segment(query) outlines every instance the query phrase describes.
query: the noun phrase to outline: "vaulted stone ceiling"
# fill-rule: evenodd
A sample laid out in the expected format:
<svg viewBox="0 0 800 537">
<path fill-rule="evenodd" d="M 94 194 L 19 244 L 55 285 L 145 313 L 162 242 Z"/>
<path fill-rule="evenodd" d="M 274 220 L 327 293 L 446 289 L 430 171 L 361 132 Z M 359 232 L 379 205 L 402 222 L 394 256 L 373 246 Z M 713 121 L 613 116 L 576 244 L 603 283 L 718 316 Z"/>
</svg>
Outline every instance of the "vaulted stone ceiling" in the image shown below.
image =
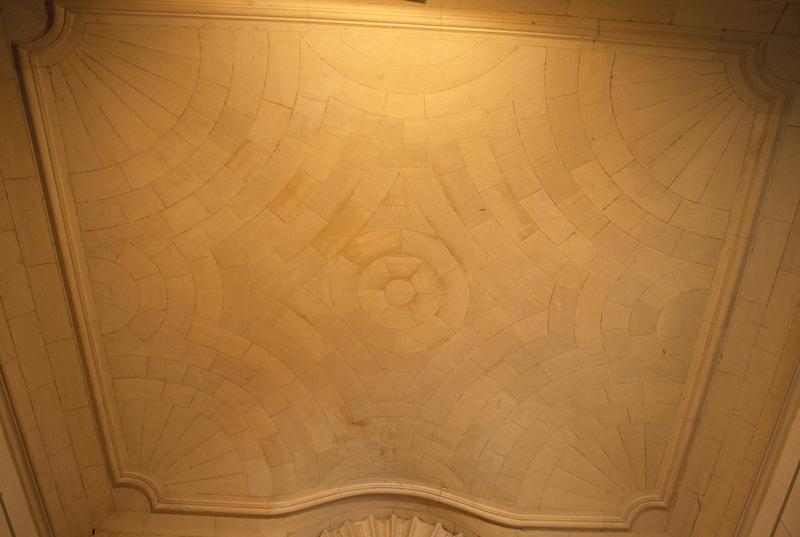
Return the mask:
<svg viewBox="0 0 800 537">
<path fill-rule="evenodd" d="M 401 478 L 527 509 L 617 512 L 630 495 L 655 487 L 732 210 L 745 186 L 738 178 L 753 126 L 753 109 L 733 93 L 721 63 L 543 46 L 528 40 L 405 32 L 211 24 L 176 27 L 87 22 L 66 57 L 49 66 L 102 341 L 108 363 L 127 466 L 154 476 L 171 495 L 224 497 L 292 495 L 366 479 Z"/>
<path fill-rule="evenodd" d="M 85 328 L 103 425 L 120 479 L 145 483 L 162 499 L 224 512 L 290 510 L 365 491 L 447 496 L 451 504 L 518 520 L 623 520 L 636 506 L 661 501 L 682 461 L 702 370 L 721 332 L 761 178 L 752 171 L 765 137 L 773 135 L 769 99 L 750 90 L 732 56 L 687 48 L 636 48 L 580 39 L 305 22 L 88 14 L 73 18 L 68 37 L 36 58 L 37 83 L 63 175 L 61 231 L 74 259 L 74 293 Z"/>
</svg>

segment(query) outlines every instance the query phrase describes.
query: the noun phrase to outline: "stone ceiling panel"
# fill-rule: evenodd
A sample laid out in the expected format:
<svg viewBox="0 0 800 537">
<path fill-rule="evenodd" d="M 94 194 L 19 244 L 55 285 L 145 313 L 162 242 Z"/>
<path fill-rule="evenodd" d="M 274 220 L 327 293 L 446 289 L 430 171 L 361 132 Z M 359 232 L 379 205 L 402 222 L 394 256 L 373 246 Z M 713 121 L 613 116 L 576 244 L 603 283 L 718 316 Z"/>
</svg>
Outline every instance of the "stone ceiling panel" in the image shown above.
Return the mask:
<svg viewBox="0 0 800 537">
<path fill-rule="evenodd" d="M 62 159 L 64 222 L 80 231 L 73 249 L 99 373 L 95 381 L 109 415 L 107 428 L 119 473 L 149 483 L 160 498 L 219 510 L 292 508 L 349 491 L 376 492 L 389 482 L 417 494 L 440 490 L 483 509 L 537 516 L 619 517 L 643 498 L 657 497 L 675 464 L 694 376 L 737 257 L 729 240 L 740 232 L 742 207 L 755 183 L 747 164 L 761 143 L 765 114 L 734 91 L 725 62 L 707 55 L 594 46 L 593 42 L 419 30 L 171 18 L 126 19 L 89 14 L 74 18 L 70 34 L 42 56 L 36 75 Z"/>
</svg>

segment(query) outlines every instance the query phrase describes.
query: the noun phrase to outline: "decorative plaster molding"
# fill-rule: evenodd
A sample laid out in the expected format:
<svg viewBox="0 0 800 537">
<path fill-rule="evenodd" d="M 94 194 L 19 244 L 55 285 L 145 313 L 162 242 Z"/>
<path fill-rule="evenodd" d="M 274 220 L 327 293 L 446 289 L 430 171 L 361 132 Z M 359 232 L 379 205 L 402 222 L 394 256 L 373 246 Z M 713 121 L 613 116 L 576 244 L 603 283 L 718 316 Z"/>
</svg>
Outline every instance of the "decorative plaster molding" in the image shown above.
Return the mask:
<svg viewBox="0 0 800 537">
<path fill-rule="evenodd" d="M 53 537 L 53 531 L 48 518 L 43 499 L 36 480 L 36 476 L 28 454 L 24 439 L 20 430 L 8 390 L 6 380 L 0 367 L 0 434 L 4 435 L 26 500 L 39 537 Z M 9 513 L 0 513 L 0 517 L 8 517 Z M 19 513 L 13 513 L 21 519 L 23 515 Z"/>
<path fill-rule="evenodd" d="M 346 498 L 377 495 L 414 497 L 445 505 L 500 525 L 521 528 L 600 529 L 630 529 L 638 515 L 648 509 L 667 509 L 673 500 L 686 455 L 725 332 L 752 235 L 753 227 L 773 158 L 775 139 L 786 107 L 788 88 L 770 77 L 764 67 L 761 41 L 745 35 L 733 36 L 721 32 L 640 24 L 601 22 L 595 20 L 505 15 L 489 16 L 466 12 L 428 9 L 418 12 L 393 8 L 356 8 L 345 6 L 280 4 L 257 6 L 246 0 L 200 4 L 176 1 L 114 2 L 71 0 L 54 9 L 52 26 L 44 37 L 19 49 L 26 95 L 50 207 L 75 315 L 75 325 L 79 335 L 114 484 L 136 488 L 147 495 L 154 511 L 218 515 L 273 516 L 292 513 Z M 617 516 L 570 515 L 522 512 L 431 486 L 393 481 L 372 481 L 341 486 L 268 502 L 203 500 L 170 497 L 153 477 L 126 468 L 119 421 L 112 406 L 113 397 L 104 365 L 97 358 L 103 350 L 96 327 L 97 317 L 87 285 L 87 267 L 81 251 L 80 231 L 65 171 L 63 145 L 56 124 L 55 103 L 47 92 L 40 67 L 48 65 L 72 46 L 75 30 L 83 16 L 120 18 L 176 16 L 372 27 L 434 30 L 538 38 L 546 41 L 575 40 L 591 43 L 595 48 L 629 51 L 657 51 L 661 54 L 702 59 L 722 59 L 729 67 L 731 83 L 743 100 L 761 112 L 760 143 L 746 157 L 743 173 L 752 178 L 736 232 L 727 237 L 728 264 L 712 292 L 715 310 L 704 319 L 692 366 L 688 379 L 689 395 L 681 400 L 679 433 L 673 434 L 655 491 L 634 496 Z"/>
<path fill-rule="evenodd" d="M 415 516 L 411 519 L 401 518 L 394 515 L 388 518 L 376 518 L 372 516 L 360 521 L 346 521 L 338 528 L 334 530 L 324 530 L 319 537 L 444 537 L 463 537 L 462 533 L 454 533 L 443 527 L 441 523 L 434 524 L 423 521 Z"/>
<path fill-rule="evenodd" d="M 796 367 L 792 375 L 786 399 L 784 401 L 755 482 L 751 490 L 750 496 L 739 523 L 737 536 L 745 537 L 756 537 L 773 533 L 780 520 L 786 500 L 789 496 L 795 475 L 800 465 L 800 367 Z"/>
</svg>

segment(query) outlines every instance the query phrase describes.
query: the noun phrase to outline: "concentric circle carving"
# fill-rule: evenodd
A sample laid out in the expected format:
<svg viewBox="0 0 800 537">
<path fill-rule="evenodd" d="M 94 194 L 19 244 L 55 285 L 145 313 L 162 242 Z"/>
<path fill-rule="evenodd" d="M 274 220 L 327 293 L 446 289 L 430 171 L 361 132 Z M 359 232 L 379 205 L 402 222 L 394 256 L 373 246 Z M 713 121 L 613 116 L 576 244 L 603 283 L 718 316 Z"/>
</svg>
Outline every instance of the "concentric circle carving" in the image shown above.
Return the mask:
<svg viewBox="0 0 800 537">
<path fill-rule="evenodd" d="M 368 233 L 355 239 L 353 247 L 345 250 L 337 262 L 331 280 L 331 290 L 335 307 L 349 325 L 367 345 L 390 351 L 410 353 L 435 347 L 447 339 L 463 324 L 469 301 L 469 289 L 464 271 L 444 245 L 437 239 L 415 231 L 393 231 Z"/>
</svg>

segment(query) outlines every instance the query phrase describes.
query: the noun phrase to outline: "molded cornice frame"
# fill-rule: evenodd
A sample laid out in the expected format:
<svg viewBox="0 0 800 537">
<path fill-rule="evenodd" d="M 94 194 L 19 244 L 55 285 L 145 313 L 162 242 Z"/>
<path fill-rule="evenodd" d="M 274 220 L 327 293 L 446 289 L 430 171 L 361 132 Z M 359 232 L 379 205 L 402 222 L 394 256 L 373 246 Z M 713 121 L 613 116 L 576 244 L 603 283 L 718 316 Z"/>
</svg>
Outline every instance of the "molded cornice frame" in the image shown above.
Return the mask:
<svg viewBox="0 0 800 537">
<path fill-rule="evenodd" d="M 49 520 L 31 461 L 28 454 L 21 429 L 17 420 L 5 377 L 0 368 L 0 433 L 5 436 L 14 466 L 39 537 L 53 537 L 54 533 Z"/>
<path fill-rule="evenodd" d="M 768 533 L 772 535 L 779 523 L 793 485 L 800 482 L 800 365 L 796 364 L 790 385 L 779 416 L 763 458 L 759 474 L 750 492 L 750 498 L 740 519 L 738 536 L 746 537 L 758 537 Z"/>
<path fill-rule="evenodd" d="M 155 512 L 268 517 L 293 513 L 347 498 L 381 495 L 417 498 L 459 510 L 499 525 L 520 528 L 593 529 L 629 530 L 640 513 L 653 509 L 667 509 L 672 505 L 709 384 L 723 342 L 768 177 L 773 164 L 777 137 L 794 87 L 771 77 L 764 64 L 765 39 L 757 34 L 721 32 L 661 25 L 604 21 L 566 17 L 546 17 L 409 6 L 405 8 L 330 3 L 238 0 L 197 2 L 182 0 L 121 0 L 114 2 L 98 0 L 66 0 L 53 8 L 49 30 L 43 37 L 17 48 L 25 94 L 47 200 L 53 222 L 87 374 L 92 389 L 97 421 L 105 444 L 108 467 L 114 486 L 133 487 L 147 496 Z M 49 98 L 41 69 L 68 47 L 81 16 L 143 19 L 153 17 L 180 17 L 429 30 L 503 36 L 530 37 L 550 46 L 566 40 L 590 43 L 594 48 L 724 61 L 732 87 L 743 100 L 760 112 L 744 167 L 749 186 L 735 226 L 725 242 L 727 265 L 719 267 L 724 276 L 715 279 L 711 301 L 713 307 L 705 316 L 687 380 L 687 387 L 679 406 L 679 414 L 654 491 L 634 496 L 617 516 L 583 516 L 513 510 L 439 488 L 420 484 L 383 480 L 352 484 L 290 498 L 265 502 L 192 500 L 170 497 L 152 477 L 125 468 L 124 447 L 118 443 L 120 425 L 111 404 L 113 396 L 99 356 L 101 349 L 90 292 L 83 282 L 88 281 L 74 205 L 67 179 L 63 146 L 58 129 L 52 128 L 56 104 Z"/>
</svg>

